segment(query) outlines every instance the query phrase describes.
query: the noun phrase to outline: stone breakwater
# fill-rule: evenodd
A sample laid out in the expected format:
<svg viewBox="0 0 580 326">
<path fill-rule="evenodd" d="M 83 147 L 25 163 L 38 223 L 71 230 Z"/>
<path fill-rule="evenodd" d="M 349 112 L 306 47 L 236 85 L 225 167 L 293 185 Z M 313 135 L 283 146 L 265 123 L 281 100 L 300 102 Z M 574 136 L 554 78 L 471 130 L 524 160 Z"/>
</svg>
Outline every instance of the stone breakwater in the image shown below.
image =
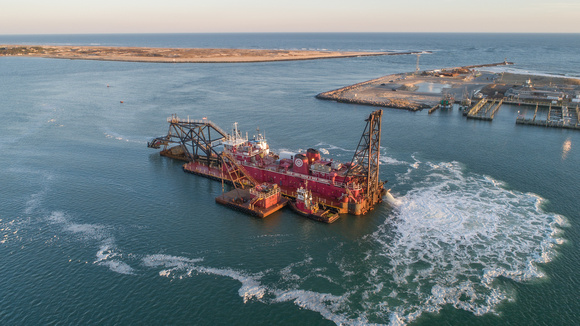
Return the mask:
<svg viewBox="0 0 580 326">
<path fill-rule="evenodd" d="M 354 104 L 377 106 L 414 111 L 431 108 L 442 100 L 445 95 L 455 99 L 462 98 L 466 90 L 473 94 L 493 82 L 497 76 L 492 73 L 481 74 L 476 68 L 481 68 L 514 64 L 510 62 L 504 62 L 440 69 L 430 71 L 403 73 L 389 75 L 318 94 L 316 98 Z"/>
<path fill-rule="evenodd" d="M 429 104 L 414 102 L 404 99 L 386 98 L 358 97 L 356 93 L 352 94 L 354 92 L 359 89 L 376 84 L 380 84 L 389 81 L 397 81 L 405 78 L 406 74 L 402 73 L 398 74 L 389 75 L 340 88 L 315 95 L 317 99 L 330 100 L 343 103 L 366 105 L 384 107 L 416 111 L 431 107 Z"/>
<path fill-rule="evenodd" d="M 402 109 L 412 111 L 418 111 L 423 109 L 430 108 L 430 106 L 426 104 L 418 103 L 413 103 L 409 101 L 403 100 L 397 100 L 393 99 L 389 100 L 377 100 L 363 99 L 341 98 L 340 96 L 323 94 L 321 93 L 316 96 L 317 98 L 327 100 L 332 100 L 337 102 L 355 104 L 375 106 L 382 107 L 386 107 L 398 109 Z"/>
</svg>

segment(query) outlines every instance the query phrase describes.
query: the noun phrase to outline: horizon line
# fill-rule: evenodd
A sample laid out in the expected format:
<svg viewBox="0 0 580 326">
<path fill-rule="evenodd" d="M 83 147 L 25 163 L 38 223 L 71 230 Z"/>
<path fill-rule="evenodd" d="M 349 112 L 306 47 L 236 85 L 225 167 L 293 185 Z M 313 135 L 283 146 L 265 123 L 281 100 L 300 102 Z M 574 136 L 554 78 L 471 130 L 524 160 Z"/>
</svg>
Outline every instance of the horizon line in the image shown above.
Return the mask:
<svg viewBox="0 0 580 326">
<path fill-rule="evenodd" d="M 580 34 L 580 32 L 431 32 L 433 31 L 425 32 L 418 32 L 414 31 L 410 32 L 378 32 L 376 31 L 360 32 L 338 31 L 336 32 L 121 32 L 99 33 L 90 32 L 88 33 L 5 33 L 7 34 L 0 33 L 1 36 L 29 36 L 52 35 L 157 35 L 180 34 L 525 34 L 529 35 L 538 34 Z"/>
</svg>

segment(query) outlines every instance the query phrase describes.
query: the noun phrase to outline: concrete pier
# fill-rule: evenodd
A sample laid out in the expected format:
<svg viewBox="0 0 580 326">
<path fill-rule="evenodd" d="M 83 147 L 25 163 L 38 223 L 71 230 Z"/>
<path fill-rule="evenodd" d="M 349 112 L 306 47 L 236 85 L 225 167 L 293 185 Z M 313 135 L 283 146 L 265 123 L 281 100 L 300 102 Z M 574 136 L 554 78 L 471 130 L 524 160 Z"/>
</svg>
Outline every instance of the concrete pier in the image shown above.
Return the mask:
<svg viewBox="0 0 580 326">
<path fill-rule="evenodd" d="M 564 129 L 569 129 L 580 130 L 580 125 L 577 123 L 573 125 L 571 124 L 566 124 L 562 121 L 540 120 L 525 119 L 525 118 L 518 117 L 516 120 L 516 124 L 529 125 L 535 126 L 548 127 Z"/>
<path fill-rule="evenodd" d="M 532 118 L 526 118 L 525 114 L 518 116 L 516 120 L 516 124 L 556 128 L 567 129 L 580 130 L 580 125 L 579 121 L 580 109 L 572 109 L 565 106 L 557 106 L 555 107 L 549 106 L 546 115 L 546 119 L 538 119 L 538 109 L 541 105 L 537 105 Z"/>
</svg>

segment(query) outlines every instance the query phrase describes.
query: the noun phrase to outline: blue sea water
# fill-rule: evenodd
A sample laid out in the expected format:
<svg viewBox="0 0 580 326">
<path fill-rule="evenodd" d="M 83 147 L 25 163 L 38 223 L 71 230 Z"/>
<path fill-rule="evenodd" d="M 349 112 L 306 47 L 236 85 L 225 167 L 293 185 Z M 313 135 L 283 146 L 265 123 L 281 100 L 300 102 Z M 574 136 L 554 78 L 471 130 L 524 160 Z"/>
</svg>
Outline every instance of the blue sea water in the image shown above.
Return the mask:
<svg viewBox="0 0 580 326">
<path fill-rule="evenodd" d="M 265 132 L 273 150 L 325 149 L 334 160 L 350 161 L 369 113 L 376 108 L 316 100 L 317 93 L 393 73 L 415 71 L 416 56 L 384 56 L 289 62 L 221 64 L 175 64 L 112 62 L 12 57 L 0 57 L 0 182 L 0 325 L 67 324 L 245 324 L 258 325 L 333 324 L 576 325 L 580 316 L 580 252 L 579 248 L 580 132 L 514 125 L 521 107 L 503 106 L 493 122 L 465 120 L 457 110 L 432 114 L 384 109 L 380 174 L 397 198 L 389 205 L 385 203 L 363 217 L 344 215 L 334 224 L 324 225 L 283 210 L 261 221 L 217 205 L 213 199 L 223 191 L 220 183 L 181 172 L 181 163 L 164 158 L 145 146 L 148 139 L 167 133 L 166 118 L 174 113 L 184 118 L 207 117 L 227 130 L 234 121 L 251 134 L 258 127 Z M 510 71 L 580 77 L 579 34 L 401 34 L 276 34 L 0 35 L 0 44 L 28 44 L 290 49 L 433 51 L 420 57 L 421 70 L 513 60 Z"/>
</svg>

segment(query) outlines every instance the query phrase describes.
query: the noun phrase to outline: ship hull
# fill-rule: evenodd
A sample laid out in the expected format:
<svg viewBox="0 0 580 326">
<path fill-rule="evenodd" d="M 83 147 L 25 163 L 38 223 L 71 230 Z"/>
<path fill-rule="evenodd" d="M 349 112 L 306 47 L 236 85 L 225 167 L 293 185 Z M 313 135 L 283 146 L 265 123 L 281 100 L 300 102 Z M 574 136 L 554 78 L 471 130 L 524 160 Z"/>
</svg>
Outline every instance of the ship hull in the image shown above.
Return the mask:
<svg viewBox="0 0 580 326">
<path fill-rule="evenodd" d="M 296 190 L 307 181 L 309 189 L 311 189 L 314 199 L 325 206 L 332 208 L 339 213 L 346 213 L 354 215 L 362 215 L 371 210 L 374 205 L 382 201 L 382 198 L 377 198 L 375 202 L 373 203 L 369 197 L 359 202 L 355 202 L 349 199 L 347 190 L 339 185 L 334 185 L 331 181 L 291 172 L 287 173 L 271 171 L 263 168 L 248 166 L 243 166 L 245 171 L 260 183 L 264 182 L 276 184 L 280 187 L 282 193 L 285 197 L 296 198 Z M 209 178 L 215 180 L 230 183 L 232 182 L 228 176 L 227 172 L 223 171 L 221 167 L 211 167 L 199 162 L 188 162 L 183 167 L 184 171 L 190 173 Z M 343 200 L 339 200 L 342 196 Z"/>
<path fill-rule="evenodd" d="M 266 207 L 260 207 L 251 204 L 251 196 L 248 190 L 236 189 L 234 190 L 223 194 L 215 198 L 215 201 L 220 204 L 253 216 L 260 218 L 264 218 L 283 208 L 287 204 L 289 200 L 283 197 L 279 197 L 275 203 Z"/>
<path fill-rule="evenodd" d="M 306 212 L 298 208 L 295 202 L 291 201 L 288 204 L 292 210 L 301 215 L 313 220 L 329 224 L 334 222 L 339 218 L 339 214 L 337 213 L 331 212 L 327 210 L 323 211 L 319 211 L 319 213 L 312 213 Z"/>
</svg>

